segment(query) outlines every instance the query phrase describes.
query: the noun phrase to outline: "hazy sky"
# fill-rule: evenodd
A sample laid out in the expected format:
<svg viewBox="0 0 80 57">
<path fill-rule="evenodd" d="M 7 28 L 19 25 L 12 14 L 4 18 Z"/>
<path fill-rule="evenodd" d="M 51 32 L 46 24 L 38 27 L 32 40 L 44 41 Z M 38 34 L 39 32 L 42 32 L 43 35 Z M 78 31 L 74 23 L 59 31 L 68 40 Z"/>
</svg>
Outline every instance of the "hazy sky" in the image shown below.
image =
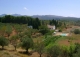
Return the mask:
<svg viewBox="0 0 80 57">
<path fill-rule="evenodd" d="M 80 0 L 0 0 L 0 14 L 15 14 L 30 15 L 52 15 L 67 16 L 76 17 L 80 17 Z"/>
</svg>

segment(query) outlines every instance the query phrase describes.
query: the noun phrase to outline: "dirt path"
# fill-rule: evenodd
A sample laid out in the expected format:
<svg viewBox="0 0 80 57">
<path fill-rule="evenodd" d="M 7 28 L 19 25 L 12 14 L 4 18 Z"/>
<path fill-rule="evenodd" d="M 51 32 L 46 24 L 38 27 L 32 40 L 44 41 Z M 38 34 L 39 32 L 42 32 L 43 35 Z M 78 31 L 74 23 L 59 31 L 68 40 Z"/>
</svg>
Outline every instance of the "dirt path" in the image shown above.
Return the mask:
<svg viewBox="0 0 80 57">
<path fill-rule="evenodd" d="M 13 57 L 22 57 L 20 56 L 15 52 L 9 52 L 10 56 Z"/>
<path fill-rule="evenodd" d="M 39 54 L 36 52 L 35 52 L 29 57 L 39 57 Z"/>
<path fill-rule="evenodd" d="M 12 33 L 9 35 L 12 36 L 17 34 L 15 30 L 13 29 Z"/>
<path fill-rule="evenodd" d="M 15 52 L 11 51 L 13 52 L 5 50 L 4 51 L 0 51 L 0 57 L 22 57 L 18 55 L 17 52 Z"/>
<path fill-rule="evenodd" d="M 69 43 L 67 38 L 66 40 L 62 40 L 58 42 L 58 44 L 63 45 L 68 45 L 66 46 L 70 45 L 70 41 Z"/>
</svg>

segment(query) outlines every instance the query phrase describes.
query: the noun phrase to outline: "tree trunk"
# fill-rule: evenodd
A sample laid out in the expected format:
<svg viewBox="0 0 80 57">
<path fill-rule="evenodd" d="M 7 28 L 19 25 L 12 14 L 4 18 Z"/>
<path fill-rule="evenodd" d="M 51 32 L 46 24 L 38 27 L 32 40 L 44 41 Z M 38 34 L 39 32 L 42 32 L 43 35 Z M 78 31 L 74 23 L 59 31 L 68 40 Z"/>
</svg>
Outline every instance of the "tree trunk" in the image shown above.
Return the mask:
<svg viewBox="0 0 80 57">
<path fill-rule="evenodd" d="M 28 47 L 26 50 L 26 53 L 28 53 Z"/>
<path fill-rule="evenodd" d="M 10 35 L 8 33 L 8 38 L 10 44 L 11 42 L 11 41 L 9 37 Z"/>
<path fill-rule="evenodd" d="M 40 57 L 41 57 L 42 54 L 40 54 Z"/>
<path fill-rule="evenodd" d="M 4 48 L 4 46 L 2 46 L 2 51 Z"/>
<path fill-rule="evenodd" d="M 15 47 L 15 52 L 16 50 L 16 45 Z"/>
<path fill-rule="evenodd" d="M 11 34 L 8 34 L 8 40 L 10 35 Z"/>
</svg>

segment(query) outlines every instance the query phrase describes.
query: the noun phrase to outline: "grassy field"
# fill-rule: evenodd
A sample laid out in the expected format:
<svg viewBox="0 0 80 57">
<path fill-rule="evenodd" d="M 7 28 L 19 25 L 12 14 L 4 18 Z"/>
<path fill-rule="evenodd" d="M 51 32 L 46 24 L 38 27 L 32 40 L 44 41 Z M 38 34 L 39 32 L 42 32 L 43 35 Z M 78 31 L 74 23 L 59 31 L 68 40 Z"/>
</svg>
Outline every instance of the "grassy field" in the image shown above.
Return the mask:
<svg viewBox="0 0 80 57">
<path fill-rule="evenodd" d="M 66 37 L 62 37 L 57 40 L 56 43 L 62 46 L 67 45 L 67 46 L 71 44 L 80 43 L 80 35 L 79 34 L 77 35 L 73 34 L 70 36 Z"/>
</svg>

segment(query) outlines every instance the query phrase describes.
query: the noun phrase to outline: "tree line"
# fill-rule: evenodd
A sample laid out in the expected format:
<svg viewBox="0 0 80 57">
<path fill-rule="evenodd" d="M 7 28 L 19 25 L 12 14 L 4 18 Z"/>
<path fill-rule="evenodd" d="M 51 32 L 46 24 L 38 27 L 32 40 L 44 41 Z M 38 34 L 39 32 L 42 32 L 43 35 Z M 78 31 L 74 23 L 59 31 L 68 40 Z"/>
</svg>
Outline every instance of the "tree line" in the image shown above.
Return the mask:
<svg viewBox="0 0 80 57">
<path fill-rule="evenodd" d="M 66 27 L 66 23 L 58 20 L 52 19 L 54 20 L 50 20 L 49 24 L 51 25 L 55 25 L 57 27 L 55 28 L 62 27 Z"/>
<path fill-rule="evenodd" d="M 38 29 L 41 24 L 40 20 L 37 18 L 27 17 L 29 16 L 25 17 L 27 16 L 17 16 L 17 17 L 9 15 L 5 15 L 4 17 L 0 17 L 0 22 L 5 23 L 11 23 L 24 24 L 28 24 L 28 26 L 33 26 L 34 29 Z"/>
<path fill-rule="evenodd" d="M 46 20 L 48 21 L 44 20 L 40 20 L 39 18 L 34 18 L 27 16 L 14 16 L 10 15 L 6 15 L 2 17 L 0 17 L 0 22 L 5 23 L 11 23 L 24 24 L 28 24 L 28 26 L 33 26 L 34 29 L 39 29 L 39 26 L 44 25 L 50 24 L 51 25 L 55 25 L 56 27 L 56 28 L 64 25 L 65 27 L 65 24 L 64 23 L 57 20 L 52 19 L 54 20 Z"/>
</svg>

